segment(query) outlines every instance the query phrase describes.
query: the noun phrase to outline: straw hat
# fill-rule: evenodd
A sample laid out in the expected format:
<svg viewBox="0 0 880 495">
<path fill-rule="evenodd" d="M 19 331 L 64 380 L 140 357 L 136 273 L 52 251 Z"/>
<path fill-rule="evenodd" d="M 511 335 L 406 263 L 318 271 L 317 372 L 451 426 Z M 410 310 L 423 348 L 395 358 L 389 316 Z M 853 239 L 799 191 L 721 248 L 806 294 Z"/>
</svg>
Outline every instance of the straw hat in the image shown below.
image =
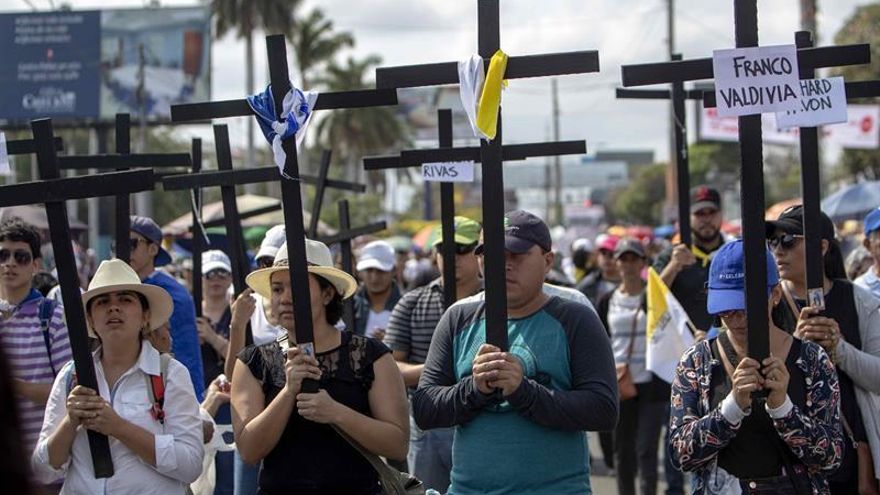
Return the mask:
<svg viewBox="0 0 880 495">
<path fill-rule="evenodd" d="M 305 242 L 308 271 L 329 281 L 344 299 L 352 296 L 357 288 L 357 283 L 353 277 L 347 273 L 334 267 L 332 257 L 328 248 L 325 244 L 317 241 L 306 239 Z M 272 267 L 254 271 L 247 276 L 246 281 L 249 287 L 265 298 L 271 298 L 271 277 L 276 271 L 289 271 L 287 243 L 283 243 L 277 254 Z"/>
<path fill-rule="evenodd" d="M 116 259 L 102 261 L 86 292 L 82 294 L 82 302 L 86 309 L 90 300 L 97 296 L 113 292 L 126 291 L 136 292 L 144 296 L 149 303 L 150 317 L 149 325 L 151 330 L 155 329 L 167 322 L 173 312 L 173 302 L 169 294 L 161 287 L 142 283 L 136 272 L 124 261 Z"/>
</svg>

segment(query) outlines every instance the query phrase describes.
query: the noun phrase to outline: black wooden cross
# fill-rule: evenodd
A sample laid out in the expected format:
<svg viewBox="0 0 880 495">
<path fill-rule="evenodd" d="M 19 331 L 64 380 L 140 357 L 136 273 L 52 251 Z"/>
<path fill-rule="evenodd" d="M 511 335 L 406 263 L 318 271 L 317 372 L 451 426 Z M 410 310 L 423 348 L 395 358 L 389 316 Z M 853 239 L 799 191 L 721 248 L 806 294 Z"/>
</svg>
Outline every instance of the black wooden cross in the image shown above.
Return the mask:
<svg viewBox="0 0 880 495">
<path fill-rule="evenodd" d="M 748 324 L 748 355 L 760 362 L 769 355 L 769 327 L 766 315 L 767 300 L 766 245 L 764 227 L 764 188 L 761 119 L 760 115 L 739 116 L 739 131 L 742 167 L 741 174 L 741 205 L 745 262 L 746 300 Z M 709 79 L 714 78 L 712 58 L 704 58 L 663 63 L 622 66 L 622 80 L 625 87 Z M 798 65 L 816 68 L 867 63 L 870 59 L 870 46 L 863 44 L 837 47 L 805 48 L 798 50 Z M 757 0 L 734 0 L 736 48 L 758 46 Z"/>
<path fill-rule="evenodd" d="M 168 168 L 191 167 L 191 158 L 189 153 L 140 154 L 131 154 L 130 145 L 130 115 L 126 113 L 118 113 L 115 120 L 116 154 L 64 156 L 58 158 L 59 167 L 64 170 L 113 169 L 121 171 L 131 168 Z M 115 256 L 128 263 L 130 256 L 130 194 L 116 194 L 115 199 Z"/>
<path fill-rule="evenodd" d="M 202 254 L 205 250 L 206 243 L 205 238 L 206 234 L 202 228 L 201 217 L 202 197 L 200 187 L 194 187 L 191 192 L 192 212 L 192 260 L 191 285 L 196 317 L 203 317 L 203 311 L 202 306 L 203 294 L 202 271 Z M 192 174 L 199 174 L 202 167 L 202 142 L 200 138 L 193 138 L 192 143 Z"/>
<path fill-rule="evenodd" d="M 619 99 L 671 100 L 673 111 L 672 117 L 673 137 L 677 192 L 679 232 L 680 242 L 690 246 L 692 242 L 690 223 L 690 187 L 687 134 L 687 118 L 685 106 L 685 100 L 703 100 L 703 90 L 685 90 L 683 81 L 674 81 L 670 90 L 635 90 L 618 88 L 615 95 Z M 672 54 L 671 61 L 677 61 L 683 60 L 681 54 Z"/>
<path fill-rule="evenodd" d="M 503 349 L 507 349 L 507 322 L 506 291 L 504 267 L 504 193 L 502 163 L 504 154 L 502 150 L 501 113 L 499 108 L 498 127 L 495 139 L 490 142 L 481 139 L 483 223 L 485 246 L 484 252 L 486 289 L 486 341 Z M 598 51 L 576 51 L 578 52 L 509 57 L 504 78 L 508 79 L 599 72 Z M 440 63 L 376 69 L 377 88 L 399 88 L 455 84 L 459 83 L 457 62 Z M 477 4 L 478 10 L 478 52 L 486 64 L 500 47 L 500 37 L 499 0 L 479 0 Z"/>
<path fill-rule="evenodd" d="M 7 155 L 11 156 L 14 155 L 19 155 L 32 154 L 36 153 L 36 146 L 33 139 L 23 139 L 19 140 L 10 140 L 6 142 L 7 150 Z M 63 151 L 63 142 L 61 137 L 55 137 L 53 142 L 55 151 Z"/>
<path fill-rule="evenodd" d="M 824 307 L 824 291 L 823 286 L 824 274 L 823 257 L 821 251 L 821 188 L 820 163 L 818 143 L 818 131 L 816 127 L 800 127 L 799 138 L 801 165 L 801 184 L 804 232 L 807 299 L 811 306 L 815 302 L 818 307 Z M 845 90 L 848 99 L 853 99 L 880 96 L 880 81 L 845 82 Z M 800 31 L 795 34 L 795 44 L 800 49 L 813 47 L 812 33 L 808 31 Z M 800 79 L 814 79 L 816 68 L 808 63 L 799 64 Z M 706 91 L 704 95 L 704 106 L 708 108 L 716 107 L 715 93 Z"/>
<path fill-rule="evenodd" d="M 30 122 L 33 134 L 33 150 L 36 151 L 41 180 L 0 187 L 0 207 L 38 203 L 45 203 L 51 238 L 63 300 L 67 302 L 64 307 L 73 359 L 79 384 L 98 391 L 98 386 L 90 349 L 84 309 L 81 302 L 79 277 L 76 271 L 67 216 L 66 200 L 115 195 L 121 193 L 133 193 L 152 189 L 154 184 L 153 172 L 149 169 L 65 178 L 60 178 L 54 134 L 51 119 L 40 119 Z M 96 478 L 112 477 L 114 471 L 107 437 L 94 431 L 87 431 Z"/>
<path fill-rule="evenodd" d="M 316 239 L 328 246 L 336 243 L 340 244 L 342 270 L 357 278 L 354 268 L 351 241 L 358 237 L 384 231 L 387 227 L 385 221 L 375 222 L 361 227 L 351 228 L 349 205 L 348 200 L 340 200 L 338 203 L 339 231 L 335 234 Z M 352 297 L 344 301 L 345 310 L 343 316 L 343 320 L 348 330 L 353 332 L 354 326 L 354 302 Z"/>
<path fill-rule="evenodd" d="M 404 150 L 397 156 L 368 157 L 364 159 L 365 170 L 376 170 L 422 166 L 424 163 L 467 161 L 481 162 L 481 152 L 479 146 L 453 148 L 453 130 L 451 109 L 439 109 L 438 117 L 439 148 Z M 521 160 L 531 157 L 586 153 L 586 144 L 583 140 L 509 145 L 503 145 L 501 150 L 502 160 L 508 161 Z M 443 260 L 455 260 L 454 225 L 454 182 L 441 182 L 441 221 L 443 237 Z M 457 297 L 455 284 L 446 282 L 455 279 L 455 264 L 444 262 L 444 306 L 448 307 L 455 303 Z M 452 235 L 446 236 L 449 231 Z"/>
<path fill-rule="evenodd" d="M 283 141 L 283 147 L 286 157 L 283 172 L 277 176 L 281 181 L 282 201 L 285 206 L 285 226 L 289 256 L 289 272 L 293 294 L 296 342 L 306 353 L 314 354 L 314 342 L 308 284 L 302 283 L 308 276 L 305 242 L 305 232 L 302 215 L 302 200 L 298 182 L 300 178 L 295 138 Z M 396 91 L 364 90 L 319 94 L 313 110 L 397 105 Z M 281 118 L 284 97 L 291 89 L 288 70 L 285 40 L 283 35 L 271 35 L 266 38 L 272 92 L 277 118 Z M 221 102 L 171 106 L 172 120 L 176 122 L 202 120 L 225 117 L 254 115 L 246 99 Z M 307 392 L 317 391 L 317 382 L 309 381 L 303 384 L 303 390 Z"/>
</svg>

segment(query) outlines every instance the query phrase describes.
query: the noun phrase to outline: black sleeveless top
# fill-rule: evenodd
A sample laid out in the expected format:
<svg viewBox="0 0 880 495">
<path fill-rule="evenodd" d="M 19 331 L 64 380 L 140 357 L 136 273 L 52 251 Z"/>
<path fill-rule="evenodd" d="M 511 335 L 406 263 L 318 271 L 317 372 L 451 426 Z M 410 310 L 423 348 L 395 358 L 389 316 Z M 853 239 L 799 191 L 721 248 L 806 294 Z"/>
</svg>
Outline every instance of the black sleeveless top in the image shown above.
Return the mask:
<svg viewBox="0 0 880 495">
<path fill-rule="evenodd" d="M 731 474 L 741 479 L 763 478 L 781 475 L 785 462 L 781 456 L 782 451 L 789 455 L 789 463 L 795 463 L 795 456 L 781 441 L 769 415 L 762 404 L 753 405 L 750 414 L 745 417 L 735 437 L 718 453 L 718 465 Z M 807 394 L 804 373 L 795 363 L 800 355 L 802 343 L 797 339 L 793 339 L 785 364 L 790 376 L 788 394 L 793 403 L 801 409 L 805 408 Z M 714 410 L 729 394 L 732 388 L 732 382 L 723 366 L 717 366 L 711 378 L 710 404 Z M 718 339 L 713 339 L 711 347 L 713 358 L 721 362 Z"/>
<path fill-rule="evenodd" d="M 825 296 L 825 310 L 820 315 L 833 319 L 838 323 L 842 339 L 860 350 L 862 346 L 859 330 L 859 320 L 855 301 L 853 284 L 847 280 L 835 279 L 831 288 Z M 851 427 L 855 441 L 867 441 L 867 435 L 855 395 L 855 384 L 845 371 L 836 365 L 836 370 L 839 380 L 841 413 Z M 839 481 L 853 479 L 857 474 L 857 454 L 851 438 L 844 432 L 844 453 L 840 468 L 827 477 L 831 481 Z M 773 319 L 780 328 L 790 333 L 796 329 L 798 315 L 794 315 L 786 301 L 782 300 L 773 310 Z M 795 303 L 800 310 L 808 304 L 805 300 L 794 298 Z"/>
<path fill-rule="evenodd" d="M 301 418 L 295 408 L 277 445 L 263 460 L 259 478 L 259 494 L 301 494 L 308 495 L 331 494 L 374 495 L 381 490 L 377 473 L 366 460 L 328 425 L 317 423 Z M 371 416 L 368 394 L 374 380 L 373 363 L 390 350 L 379 341 L 343 331 L 341 335 L 341 345 L 335 349 L 316 355 L 322 374 L 320 385 L 335 400 L 367 416 Z M 238 356 L 262 386 L 267 406 L 283 388 L 286 380 L 284 372 L 285 358 L 278 343 L 272 342 L 264 345 L 247 347 Z"/>
</svg>

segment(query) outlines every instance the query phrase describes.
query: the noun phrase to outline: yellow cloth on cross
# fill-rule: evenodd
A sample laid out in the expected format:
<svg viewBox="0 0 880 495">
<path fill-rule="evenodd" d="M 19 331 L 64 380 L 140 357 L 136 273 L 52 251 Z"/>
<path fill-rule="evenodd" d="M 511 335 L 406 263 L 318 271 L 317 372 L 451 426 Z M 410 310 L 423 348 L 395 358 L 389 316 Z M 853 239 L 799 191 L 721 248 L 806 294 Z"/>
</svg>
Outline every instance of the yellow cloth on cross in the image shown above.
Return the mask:
<svg viewBox="0 0 880 495">
<path fill-rule="evenodd" d="M 491 58 L 488 71 L 478 103 L 477 110 L 476 127 L 490 140 L 494 139 L 497 133 L 498 112 L 501 101 L 501 92 L 504 85 L 504 78 L 508 57 L 500 48 Z"/>
<path fill-rule="evenodd" d="M 647 343 L 646 368 L 668 383 L 673 381 L 676 368 L 683 353 L 694 344 L 693 325 L 690 321 L 688 315 L 656 271 L 651 267 L 648 273 L 647 296 L 647 324 L 646 337 Z"/>
</svg>

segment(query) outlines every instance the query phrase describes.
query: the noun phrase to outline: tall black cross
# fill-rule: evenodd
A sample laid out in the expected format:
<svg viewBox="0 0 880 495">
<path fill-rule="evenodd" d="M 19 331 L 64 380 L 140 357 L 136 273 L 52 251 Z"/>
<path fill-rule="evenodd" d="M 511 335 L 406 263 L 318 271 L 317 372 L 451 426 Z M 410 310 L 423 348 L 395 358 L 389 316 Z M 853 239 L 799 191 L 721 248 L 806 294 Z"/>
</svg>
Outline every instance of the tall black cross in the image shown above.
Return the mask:
<svg viewBox="0 0 880 495">
<path fill-rule="evenodd" d="M 438 114 L 438 126 L 439 148 L 404 150 L 397 156 L 368 157 L 364 159 L 365 170 L 380 170 L 384 169 L 416 167 L 427 163 L 438 162 L 472 161 L 480 164 L 482 160 L 480 147 L 476 146 L 453 148 L 453 130 L 451 109 L 439 109 Z M 554 156 L 586 153 L 586 144 L 583 140 L 503 145 L 501 151 L 502 161 L 524 160 L 531 157 Z M 441 182 L 441 221 L 443 237 L 442 247 L 444 260 L 455 260 L 454 225 L 454 182 Z M 455 284 L 445 283 L 449 280 L 455 280 L 455 263 L 444 263 L 444 307 L 450 307 L 457 299 Z"/>
<path fill-rule="evenodd" d="M 192 259 L 191 286 L 196 316 L 203 317 L 202 301 L 203 297 L 202 268 L 202 254 L 205 250 L 206 243 L 205 238 L 206 232 L 202 229 L 201 216 L 202 201 L 201 188 L 197 186 L 191 190 L 192 226 Z M 200 138 L 193 138 L 192 143 L 192 174 L 196 175 L 201 172 L 202 164 L 202 142 Z"/>
<path fill-rule="evenodd" d="M 0 207 L 38 203 L 45 203 L 51 238 L 62 295 L 69 337 L 78 383 L 94 390 L 98 390 L 97 380 L 90 350 L 84 310 L 81 300 L 79 277 L 76 270 L 67 215 L 66 200 L 115 195 L 122 193 L 129 194 L 152 189 L 155 179 L 149 169 L 65 178 L 60 178 L 54 134 L 51 119 L 41 119 L 30 122 L 34 137 L 33 148 L 37 155 L 41 180 L 0 187 Z M 87 431 L 96 478 L 112 477 L 114 471 L 107 437 L 94 431 Z"/>
<path fill-rule="evenodd" d="M 130 115 L 126 113 L 118 113 L 115 120 L 116 154 L 64 156 L 58 158 L 59 167 L 63 170 L 114 169 L 118 171 L 123 171 L 132 168 L 174 168 L 191 166 L 191 158 L 189 153 L 140 154 L 131 154 L 130 145 Z M 116 194 L 115 199 L 115 256 L 128 263 L 130 256 L 130 194 Z"/>
<path fill-rule="evenodd" d="M 340 247 L 342 270 L 357 278 L 354 268 L 351 241 L 360 236 L 377 233 L 386 230 L 387 226 L 385 221 L 376 222 L 355 228 L 351 228 L 349 205 L 348 200 L 341 200 L 337 203 L 339 220 L 339 231 L 334 234 L 316 239 L 328 246 L 339 243 Z M 353 298 L 348 298 L 345 302 L 345 311 L 343 317 L 347 329 L 353 331 L 354 325 Z"/>
<path fill-rule="evenodd" d="M 805 249 L 806 285 L 808 291 L 807 302 L 818 302 L 819 306 L 824 306 L 824 295 L 823 284 L 824 276 L 823 257 L 821 251 L 821 179 L 818 140 L 818 131 L 816 127 L 800 127 L 799 134 L 801 169 L 801 184 Z M 845 90 L 848 100 L 880 96 L 880 81 L 845 82 Z M 795 44 L 800 49 L 813 47 L 812 33 L 808 31 L 800 31 L 795 34 Z M 816 68 L 806 63 L 799 66 L 800 79 L 814 79 Z M 703 96 L 705 108 L 712 108 L 716 106 L 715 93 L 706 91 Z"/>
<path fill-rule="evenodd" d="M 498 127 L 495 139 L 490 142 L 481 139 L 480 148 L 481 160 L 483 164 L 482 173 L 483 226 L 485 243 L 486 317 L 486 341 L 503 349 L 507 349 L 507 318 L 504 258 L 504 193 L 502 164 L 503 158 L 501 124 L 501 112 L 499 107 Z M 577 52 L 509 57 L 504 78 L 511 79 L 595 72 L 599 70 L 598 51 L 579 51 Z M 377 88 L 399 88 L 455 84 L 459 83 L 457 62 L 441 63 L 376 69 Z M 478 52 L 486 64 L 500 46 L 499 0 L 481 0 L 477 2 L 478 12 Z"/>
<path fill-rule="evenodd" d="M 20 140 L 10 140 L 6 142 L 7 150 L 7 155 L 11 156 L 16 155 L 36 154 L 36 145 L 34 139 L 22 139 Z M 61 137 L 55 137 L 53 142 L 55 151 L 63 151 L 63 142 Z"/>
<path fill-rule="evenodd" d="M 314 354 L 314 341 L 308 284 L 302 283 L 308 276 L 305 242 L 305 232 L 302 215 L 302 201 L 298 181 L 300 177 L 295 139 L 289 139 L 282 142 L 286 158 L 282 173 L 278 177 L 281 181 L 282 200 L 285 206 L 285 225 L 289 257 L 289 274 L 293 293 L 296 342 L 306 353 Z M 313 110 L 397 105 L 397 96 L 395 91 L 362 90 L 319 94 Z M 285 40 L 283 35 L 271 35 L 266 38 L 272 92 L 277 118 L 281 119 L 284 97 L 291 89 L 288 70 Z M 238 116 L 249 116 L 254 115 L 246 99 L 221 102 L 172 106 L 172 120 L 178 122 Z M 310 392 L 317 391 L 317 383 L 309 381 L 303 384 L 303 391 Z"/>
<path fill-rule="evenodd" d="M 678 216 L 680 242 L 690 246 L 692 242 L 690 223 L 690 187 L 687 134 L 687 119 L 685 105 L 686 100 L 703 100 L 703 90 L 685 90 L 683 81 L 674 81 L 670 90 L 636 90 L 617 88 L 616 93 L 616 98 L 624 99 L 672 100 L 672 117 L 673 137 L 676 178 Z M 683 60 L 681 54 L 672 54 L 671 61 L 677 61 Z"/>
<path fill-rule="evenodd" d="M 766 315 L 767 297 L 766 249 L 764 226 L 764 188 L 761 119 L 760 115 L 739 116 L 739 136 L 742 166 L 741 175 L 741 205 L 745 262 L 746 300 L 748 324 L 748 355 L 760 362 L 769 355 L 769 327 Z M 622 66 L 622 80 L 625 87 L 709 79 L 714 77 L 712 58 L 705 58 L 663 63 Z M 870 58 L 870 47 L 866 45 L 849 45 L 838 47 L 806 48 L 798 50 L 798 64 L 816 68 L 866 63 Z M 757 0 L 734 0 L 736 48 L 758 47 Z"/>
</svg>

